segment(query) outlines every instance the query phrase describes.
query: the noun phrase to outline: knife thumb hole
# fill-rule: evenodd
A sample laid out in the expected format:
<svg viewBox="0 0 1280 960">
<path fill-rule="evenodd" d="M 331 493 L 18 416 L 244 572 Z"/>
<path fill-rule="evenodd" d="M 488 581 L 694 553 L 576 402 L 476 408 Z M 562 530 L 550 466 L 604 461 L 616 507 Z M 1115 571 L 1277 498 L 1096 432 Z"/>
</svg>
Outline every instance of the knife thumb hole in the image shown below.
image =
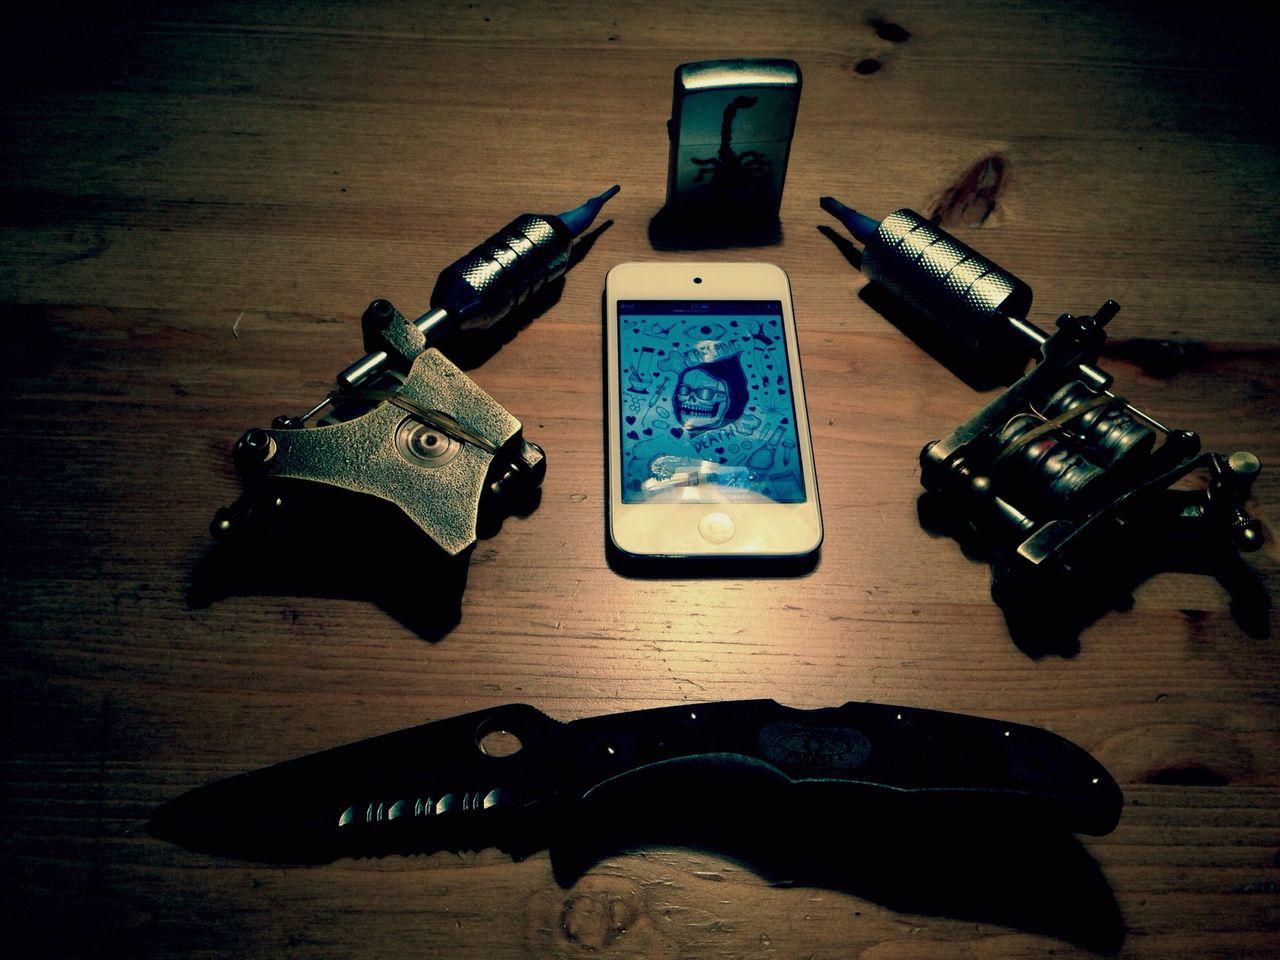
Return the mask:
<svg viewBox="0 0 1280 960">
<path fill-rule="evenodd" d="M 514 755 L 523 748 L 523 742 L 516 734 L 501 728 L 489 729 L 482 727 L 477 734 L 477 747 L 485 754 L 492 757 L 501 758 Z"/>
</svg>

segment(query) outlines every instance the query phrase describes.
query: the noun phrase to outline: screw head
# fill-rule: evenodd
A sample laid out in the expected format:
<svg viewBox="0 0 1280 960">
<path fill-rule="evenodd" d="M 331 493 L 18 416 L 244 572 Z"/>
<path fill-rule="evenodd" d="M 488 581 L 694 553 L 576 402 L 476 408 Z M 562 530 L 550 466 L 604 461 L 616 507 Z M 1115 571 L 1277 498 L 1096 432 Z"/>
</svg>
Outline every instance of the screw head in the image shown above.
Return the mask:
<svg viewBox="0 0 1280 960">
<path fill-rule="evenodd" d="M 1243 552 L 1253 552 L 1262 546 L 1264 538 L 1260 525 L 1255 521 L 1237 529 L 1234 537 L 1237 548 Z"/>
<path fill-rule="evenodd" d="M 1227 461 L 1228 469 L 1237 476 L 1251 478 L 1260 472 L 1261 463 L 1258 457 L 1249 451 L 1238 451 L 1230 455 Z"/>
<path fill-rule="evenodd" d="M 216 539 L 220 540 L 228 538 L 236 531 L 238 526 L 235 521 L 234 511 L 224 507 L 217 510 L 210 525 L 210 533 Z"/>
<path fill-rule="evenodd" d="M 247 431 L 238 442 L 235 451 L 235 458 L 238 465 L 243 467 L 260 465 L 271 459 L 275 453 L 275 442 L 267 431 L 260 428 L 254 428 Z"/>
<path fill-rule="evenodd" d="M 365 310 L 365 319 L 375 321 L 384 322 L 390 319 L 394 313 L 394 306 L 388 299 L 380 298 L 372 301 Z"/>
</svg>

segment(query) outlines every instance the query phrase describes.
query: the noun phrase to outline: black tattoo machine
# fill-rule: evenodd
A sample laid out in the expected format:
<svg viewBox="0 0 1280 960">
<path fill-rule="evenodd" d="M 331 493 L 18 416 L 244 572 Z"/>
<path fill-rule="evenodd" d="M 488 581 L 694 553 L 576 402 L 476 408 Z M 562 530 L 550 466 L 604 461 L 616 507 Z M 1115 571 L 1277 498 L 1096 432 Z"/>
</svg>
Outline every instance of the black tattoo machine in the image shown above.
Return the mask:
<svg viewBox="0 0 1280 960">
<path fill-rule="evenodd" d="M 1033 295 L 1028 285 L 913 211 L 901 208 L 878 222 L 827 196 L 819 202 L 863 244 L 861 271 L 919 314 L 955 351 L 1020 373 L 1033 357 L 1037 364 L 966 422 L 922 451 L 922 515 L 990 555 L 994 592 L 1020 645 L 1069 653 L 1080 629 L 1107 608 L 1127 606 L 1133 585 L 1160 569 L 1192 569 L 1216 575 L 1239 601 L 1249 599 L 1265 605 L 1265 594 L 1246 575 L 1238 553 L 1256 550 L 1264 542 L 1263 526 L 1244 507 L 1261 463 L 1252 453 L 1202 453 L 1196 433 L 1168 427 L 1109 391 L 1113 378 L 1097 366 L 1107 326 L 1120 307 L 1109 299 L 1092 316 L 1061 315 L 1051 336 L 1026 319 Z M 1194 474 L 1207 479 L 1198 485 L 1183 480 Z"/>
<path fill-rule="evenodd" d="M 361 319 L 366 355 L 339 373 L 334 389 L 303 416 L 277 416 L 270 429 L 251 428 L 235 443 L 234 460 L 246 487 L 236 504 L 218 511 L 211 526 L 215 537 L 226 538 L 274 526 L 274 518 L 296 493 L 311 497 L 319 490 L 381 500 L 398 508 L 448 556 L 457 556 L 474 544 L 482 514 L 502 515 L 536 491 L 546 471 L 543 449 L 523 438 L 521 423 L 430 344 L 456 329 L 487 329 L 567 270 L 574 242 L 618 189 L 617 185 L 559 216 L 526 214 L 517 218 L 438 275 L 427 312 L 410 321 L 385 299 L 373 300 Z M 363 548 L 369 544 L 364 530 L 348 531 L 350 545 Z"/>
</svg>

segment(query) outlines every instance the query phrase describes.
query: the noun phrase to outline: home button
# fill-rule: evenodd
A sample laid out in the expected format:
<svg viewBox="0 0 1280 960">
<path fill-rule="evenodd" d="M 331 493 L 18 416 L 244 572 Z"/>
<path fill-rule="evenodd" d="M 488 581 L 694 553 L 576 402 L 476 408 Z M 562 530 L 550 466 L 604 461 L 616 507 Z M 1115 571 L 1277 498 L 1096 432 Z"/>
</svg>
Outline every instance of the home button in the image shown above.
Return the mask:
<svg viewBox="0 0 1280 960">
<path fill-rule="evenodd" d="M 733 519 L 726 513 L 717 511 L 705 515 L 700 521 L 698 526 L 699 532 L 706 541 L 715 544 L 723 544 L 732 539 L 735 533 L 735 525 Z"/>
</svg>

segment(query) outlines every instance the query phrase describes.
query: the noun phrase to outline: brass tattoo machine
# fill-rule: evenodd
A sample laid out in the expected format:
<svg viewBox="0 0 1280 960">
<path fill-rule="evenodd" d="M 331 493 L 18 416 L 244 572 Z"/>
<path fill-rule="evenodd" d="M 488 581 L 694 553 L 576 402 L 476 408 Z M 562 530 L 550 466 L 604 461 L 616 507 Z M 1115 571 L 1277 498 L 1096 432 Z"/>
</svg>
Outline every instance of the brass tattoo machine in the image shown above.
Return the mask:
<svg viewBox="0 0 1280 960">
<path fill-rule="evenodd" d="M 1237 551 L 1255 551 L 1263 543 L 1263 527 L 1244 507 L 1261 463 L 1252 453 L 1203 453 L 1196 433 L 1168 427 L 1109 391 L 1113 378 L 1096 365 L 1107 336 L 1103 330 L 1120 308 L 1110 299 L 1091 316 L 1061 315 L 1051 336 L 1026 319 L 1033 295 L 1028 285 L 912 210 L 899 209 L 878 222 L 827 196 L 820 205 L 840 220 L 862 244 L 861 271 L 933 325 L 953 350 L 1021 372 L 1033 357 L 1037 365 L 950 434 L 926 445 L 921 455 L 922 484 L 952 519 L 991 547 L 997 601 L 1038 596 L 1040 617 L 1046 613 L 1045 596 L 1056 593 L 1065 606 L 1139 556 L 1157 560 L 1163 552 L 1194 544 L 1199 556 L 1239 559 Z M 1198 486 L 1179 482 L 1195 472 L 1208 479 Z"/>
<path fill-rule="evenodd" d="M 238 502 L 217 512 L 211 526 L 214 537 L 225 538 L 273 526 L 275 517 L 294 491 L 319 487 L 373 497 L 396 506 L 449 556 L 457 556 L 475 543 L 481 514 L 502 514 L 537 490 L 545 473 L 544 450 L 523 437 L 521 423 L 430 344 L 456 330 L 486 330 L 567 270 L 574 242 L 619 188 L 615 186 L 560 215 L 521 215 L 441 273 L 431 294 L 428 311 L 410 321 L 386 299 L 373 300 L 362 316 L 365 356 L 338 373 L 334 388 L 305 415 L 276 417 L 269 429 L 248 429 L 234 446 L 234 461 L 246 487 Z"/>
</svg>

